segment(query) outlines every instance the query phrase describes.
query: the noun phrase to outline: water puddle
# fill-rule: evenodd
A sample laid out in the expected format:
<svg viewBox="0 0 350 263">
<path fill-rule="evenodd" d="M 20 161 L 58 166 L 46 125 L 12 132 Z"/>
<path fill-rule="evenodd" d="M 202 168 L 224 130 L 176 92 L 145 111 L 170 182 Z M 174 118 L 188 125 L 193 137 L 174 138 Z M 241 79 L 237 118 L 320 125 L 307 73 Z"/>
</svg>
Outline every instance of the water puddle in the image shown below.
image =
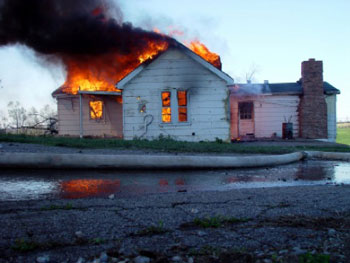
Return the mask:
<svg viewBox="0 0 350 263">
<path fill-rule="evenodd" d="M 0 171 L 0 200 L 20 200 L 53 199 L 59 198 L 66 199 L 104 197 L 114 194 L 116 198 L 120 197 L 140 195 L 152 193 L 160 193 L 186 191 L 229 190 L 227 189 L 284 186 L 309 185 L 332 183 L 341 184 L 339 183 L 350 184 L 350 163 L 342 162 L 310 160 L 277 167 L 253 169 L 214 170 L 206 171 L 91 171 L 40 171 L 36 170 L 30 171 L 16 171 L 10 170 Z"/>
</svg>

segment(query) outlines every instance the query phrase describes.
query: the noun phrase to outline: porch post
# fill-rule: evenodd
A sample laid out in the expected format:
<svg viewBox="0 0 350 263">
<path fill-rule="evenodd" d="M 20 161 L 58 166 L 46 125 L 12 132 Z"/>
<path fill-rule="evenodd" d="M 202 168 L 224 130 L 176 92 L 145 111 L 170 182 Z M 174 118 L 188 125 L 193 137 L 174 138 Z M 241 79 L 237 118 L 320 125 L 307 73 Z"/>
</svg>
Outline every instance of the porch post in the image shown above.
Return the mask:
<svg viewBox="0 0 350 263">
<path fill-rule="evenodd" d="M 80 102 L 79 108 L 79 112 L 80 116 L 79 114 L 80 120 L 79 118 L 80 122 L 80 138 L 83 138 L 83 119 L 82 104 L 82 94 L 80 92 L 80 86 L 79 89 L 79 104 Z"/>
</svg>

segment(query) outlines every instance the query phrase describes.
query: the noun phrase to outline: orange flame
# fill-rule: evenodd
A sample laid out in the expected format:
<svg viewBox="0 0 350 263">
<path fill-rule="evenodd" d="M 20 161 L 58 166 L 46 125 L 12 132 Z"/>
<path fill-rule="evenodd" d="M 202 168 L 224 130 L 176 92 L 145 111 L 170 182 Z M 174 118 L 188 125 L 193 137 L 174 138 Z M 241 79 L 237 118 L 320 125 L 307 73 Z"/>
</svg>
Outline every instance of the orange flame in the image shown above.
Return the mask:
<svg viewBox="0 0 350 263">
<path fill-rule="evenodd" d="M 98 119 L 102 119 L 103 115 L 103 102 L 101 101 L 91 101 L 89 102 L 90 110 L 90 118 L 98 120 Z"/>
<path fill-rule="evenodd" d="M 221 65 L 220 56 L 217 54 L 210 51 L 204 44 L 197 40 L 195 40 L 185 44 L 190 49 L 195 53 L 200 56 L 207 61 L 217 68 L 221 69 Z"/>
<path fill-rule="evenodd" d="M 148 43 L 147 48 L 143 49 L 133 50 L 127 55 L 116 52 L 105 54 L 100 54 L 87 56 L 83 55 L 69 56 L 63 56 L 63 61 L 66 66 L 67 74 L 65 83 L 62 86 L 62 91 L 66 93 L 77 94 L 79 90 L 86 91 L 120 91 L 115 88 L 116 83 L 117 83 L 142 63 L 157 56 L 161 52 L 168 49 L 169 44 L 166 40 L 154 41 L 149 40 Z M 197 40 L 187 43 L 187 47 L 217 68 L 221 69 L 221 64 L 219 55 L 210 51 L 205 45 Z M 158 28 L 153 30 L 160 34 L 161 34 Z"/>
<path fill-rule="evenodd" d="M 63 61 L 66 66 L 67 74 L 66 80 L 62 87 L 63 87 L 63 92 L 73 94 L 77 94 L 79 90 L 86 91 L 120 91 L 115 88 L 115 85 L 128 74 L 145 61 L 152 58 L 162 51 L 167 49 L 169 44 L 165 42 L 149 42 L 146 50 L 139 50 L 126 55 L 121 54 L 117 52 L 113 53 L 91 56 L 63 57 Z"/>
</svg>

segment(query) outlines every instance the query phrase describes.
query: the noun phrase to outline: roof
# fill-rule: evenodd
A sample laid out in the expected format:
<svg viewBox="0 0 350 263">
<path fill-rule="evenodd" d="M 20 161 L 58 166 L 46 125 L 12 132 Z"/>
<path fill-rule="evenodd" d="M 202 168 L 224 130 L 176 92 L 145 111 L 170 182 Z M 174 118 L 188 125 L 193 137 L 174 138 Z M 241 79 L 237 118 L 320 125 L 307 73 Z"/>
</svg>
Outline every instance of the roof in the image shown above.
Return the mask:
<svg viewBox="0 0 350 263">
<path fill-rule="evenodd" d="M 75 95 L 63 92 L 63 90 L 62 86 L 58 88 L 51 93 L 51 96 L 55 98 L 62 95 L 69 95 L 73 96 Z"/>
<path fill-rule="evenodd" d="M 149 64 L 155 60 L 162 54 L 166 52 L 171 48 L 175 48 L 180 50 L 207 69 L 225 81 L 226 81 L 227 85 L 232 85 L 234 84 L 234 80 L 227 74 L 221 70 L 217 68 L 195 53 L 191 50 L 182 44 L 176 41 L 168 48 L 168 49 L 162 52 L 161 52 L 155 57 L 146 61 L 139 66 L 131 72 L 120 81 L 116 84 L 116 88 L 119 89 L 123 89 L 125 85 L 139 74 Z"/>
<path fill-rule="evenodd" d="M 51 93 L 52 97 L 56 97 L 65 96 L 65 97 L 70 96 L 76 96 L 80 94 L 85 95 L 83 94 L 88 95 L 111 96 L 120 96 L 122 92 L 118 91 L 78 91 L 78 93 L 76 94 L 66 93 L 64 92 L 62 87 L 58 87 L 52 94 Z"/>
<path fill-rule="evenodd" d="M 182 51 L 194 60 L 222 79 L 226 81 L 228 85 L 233 85 L 234 81 L 229 75 L 214 66 L 185 46 L 179 42 L 174 39 L 169 48 L 165 50 L 160 52 L 152 58 L 145 61 L 132 71 L 116 84 L 116 89 L 123 89 L 123 86 L 129 82 L 129 81 L 135 77 L 148 65 L 158 58 L 162 54 L 166 52 L 171 48 L 181 49 Z M 63 92 L 63 87 L 60 87 L 51 94 L 53 98 L 62 95 L 73 96 L 75 95 Z"/>
<path fill-rule="evenodd" d="M 230 90 L 232 94 L 246 95 L 269 94 L 301 95 L 303 92 L 302 86 L 300 81 L 295 82 L 283 83 L 263 83 L 259 84 L 259 83 L 236 84 L 230 87 Z M 328 95 L 335 94 L 340 94 L 340 91 L 333 86 L 327 82 L 323 82 L 324 93 Z"/>
</svg>

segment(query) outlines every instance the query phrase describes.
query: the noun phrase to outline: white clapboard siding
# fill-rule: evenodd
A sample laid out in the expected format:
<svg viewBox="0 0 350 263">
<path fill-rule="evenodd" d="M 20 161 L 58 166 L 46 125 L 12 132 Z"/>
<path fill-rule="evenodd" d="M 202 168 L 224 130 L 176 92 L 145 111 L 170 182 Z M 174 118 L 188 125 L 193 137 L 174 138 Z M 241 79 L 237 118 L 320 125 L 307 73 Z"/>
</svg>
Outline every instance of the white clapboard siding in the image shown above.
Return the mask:
<svg viewBox="0 0 350 263">
<path fill-rule="evenodd" d="M 103 120 L 94 120 L 90 119 L 90 113 L 89 104 L 91 97 L 85 94 L 82 101 L 83 105 L 82 107 L 83 111 L 83 136 L 107 136 L 122 137 L 122 105 L 116 101 L 116 97 L 98 96 L 94 96 L 94 100 L 102 100 L 104 104 Z M 74 97 L 64 98 L 58 98 L 58 112 L 59 120 L 58 129 L 60 135 L 79 136 L 80 134 L 80 109 L 79 96 Z"/>
<path fill-rule="evenodd" d="M 336 139 L 337 128 L 336 121 L 336 96 L 335 94 L 333 95 L 326 96 L 327 112 L 327 116 L 328 136 L 328 140 L 335 143 Z"/>
<path fill-rule="evenodd" d="M 272 137 L 275 133 L 278 137 L 282 137 L 282 123 L 289 121 L 293 123 L 293 137 L 299 137 L 299 119 L 298 108 L 300 99 L 299 96 L 293 95 L 266 95 L 247 97 L 236 97 L 232 94 L 230 98 L 231 114 L 231 138 L 237 138 L 239 129 L 238 124 L 238 103 L 241 101 L 252 101 L 254 104 L 254 133 L 256 138 L 265 138 Z"/>
<path fill-rule="evenodd" d="M 228 94 L 226 82 L 221 79 L 203 66 L 178 50 L 170 49 L 150 64 L 133 79 L 123 87 L 123 116 L 124 120 L 123 131 L 125 139 L 132 139 L 136 137 L 150 139 L 155 139 L 162 135 L 166 137 L 169 136 L 177 140 L 192 141 L 200 141 L 205 140 L 212 141 L 218 138 L 225 140 L 229 140 L 229 119 Z M 188 102 L 188 123 L 179 123 L 165 124 L 161 122 L 161 92 L 165 90 L 172 91 L 174 96 L 177 90 L 183 90 L 187 90 L 189 95 Z M 138 106 L 146 104 L 146 112 L 141 113 Z M 176 119 L 175 115 L 179 113 L 172 111 L 172 120 Z M 149 125 L 146 125 L 152 117 L 154 118 Z"/>
</svg>

